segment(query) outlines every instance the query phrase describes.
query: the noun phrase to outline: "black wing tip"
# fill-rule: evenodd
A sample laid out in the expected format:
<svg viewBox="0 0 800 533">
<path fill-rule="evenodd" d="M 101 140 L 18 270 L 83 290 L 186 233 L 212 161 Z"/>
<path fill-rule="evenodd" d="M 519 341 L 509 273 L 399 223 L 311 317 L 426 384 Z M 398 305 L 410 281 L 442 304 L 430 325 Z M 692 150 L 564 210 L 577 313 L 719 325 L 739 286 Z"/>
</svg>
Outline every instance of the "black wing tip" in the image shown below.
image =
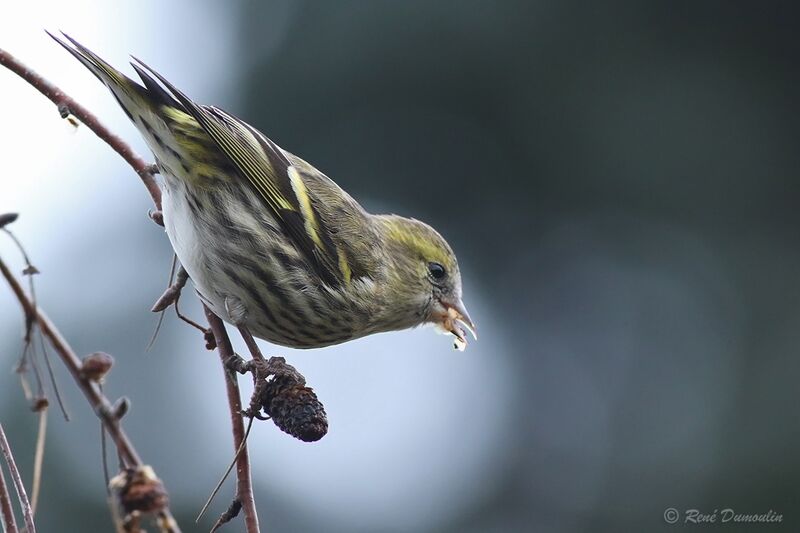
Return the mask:
<svg viewBox="0 0 800 533">
<path fill-rule="evenodd" d="M 88 49 L 62 30 L 58 30 L 61 36 L 72 44 L 75 48 L 84 53 L 88 52 Z M 52 38 L 60 44 L 68 48 L 72 48 L 60 37 L 50 32 L 48 29 L 43 30 Z"/>
<path fill-rule="evenodd" d="M 55 39 L 56 41 L 63 42 L 63 40 L 48 29 L 44 27 L 43 31 L 48 34 L 51 38 Z M 59 33 L 64 37 L 68 39 L 70 39 L 68 35 L 64 32 L 62 30 L 58 30 L 58 34 Z"/>
<path fill-rule="evenodd" d="M 44 32 L 48 35 L 54 40 L 65 48 L 69 50 L 73 50 L 75 49 L 71 46 L 63 39 L 49 30 L 44 28 Z M 59 31 L 65 38 L 70 39 L 70 43 L 72 40 L 64 32 L 59 30 Z"/>
<path fill-rule="evenodd" d="M 97 62 L 96 56 L 89 51 L 61 30 L 60 34 L 70 42 L 68 42 L 46 29 L 45 30 L 46 33 L 79 61 L 102 82 L 106 83 L 99 73 L 99 66 Z"/>
<path fill-rule="evenodd" d="M 154 78 L 164 86 L 172 98 L 177 101 L 183 109 L 191 115 L 195 115 L 197 106 L 192 100 L 170 82 L 166 78 L 144 62 L 135 56 L 131 55 L 132 60 L 131 64 L 140 76 L 144 75 L 145 77 L 150 78 L 155 84 Z M 147 81 L 143 78 L 143 82 L 147 85 Z"/>
<path fill-rule="evenodd" d="M 177 101 L 175 97 L 161 85 L 141 66 L 137 63 L 132 61 L 129 63 L 139 76 L 149 95 L 154 101 L 166 106 L 182 109 L 185 107 Z"/>
</svg>

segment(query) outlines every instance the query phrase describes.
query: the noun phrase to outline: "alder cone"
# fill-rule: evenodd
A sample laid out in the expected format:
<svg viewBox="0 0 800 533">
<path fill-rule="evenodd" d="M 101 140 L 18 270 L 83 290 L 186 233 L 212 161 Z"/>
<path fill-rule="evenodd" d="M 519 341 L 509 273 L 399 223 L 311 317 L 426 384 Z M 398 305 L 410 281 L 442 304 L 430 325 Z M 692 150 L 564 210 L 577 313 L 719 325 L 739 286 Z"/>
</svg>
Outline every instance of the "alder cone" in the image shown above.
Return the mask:
<svg viewBox="0 0 800 533">
<path fill-rule="evenodd" d="M 145 513 L 153 513 L 163 511 L 168 504 L 168 495 L 162 483 L 150 466 L 142 465 L 135 468 L 127 469 L 116 476 L 110 481 L 110 487 L 116 492 L 119 503 L 127 515 L 136 512 Z"/>
<path fill-rule="evenodd" d="M 328 427 L 327 417 L 323 406 L 312 389 L 306 386 L 303 380 L 298 380 L 296 376 L 291 373 L 278 373 L 265 386 L 261 398 L 263 410 L 281 430 L 305 442 L 314 442 L 319 440 L 327 433 Z"/>
</svg>

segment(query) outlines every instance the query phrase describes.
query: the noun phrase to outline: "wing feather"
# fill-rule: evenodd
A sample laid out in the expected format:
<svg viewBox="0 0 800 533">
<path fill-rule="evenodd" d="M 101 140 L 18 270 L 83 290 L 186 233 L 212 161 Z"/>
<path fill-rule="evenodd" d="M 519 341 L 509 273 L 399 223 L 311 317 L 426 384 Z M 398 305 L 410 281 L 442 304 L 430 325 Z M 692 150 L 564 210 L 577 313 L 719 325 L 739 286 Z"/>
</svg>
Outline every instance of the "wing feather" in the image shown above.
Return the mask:
<svg viewBox="0 0 800 533">
<path fill-rule="evenodd" d="M 338 285 L 349 281 L 349 267 L 342 268 L 342 255 L 331 238 L 330 231 L 323 223 L 302 180 L 302 174 L 292 164 L 282 149 L 260 132 L 245 122 L 218 108 L 196 104 L 158 73 L 137 59 L 136 61 L 153 76 L 158 79 L 175 98 L 197 121 L 239 172 L 273 212 L 297 247 L 328 285 Z"/>
</svg>

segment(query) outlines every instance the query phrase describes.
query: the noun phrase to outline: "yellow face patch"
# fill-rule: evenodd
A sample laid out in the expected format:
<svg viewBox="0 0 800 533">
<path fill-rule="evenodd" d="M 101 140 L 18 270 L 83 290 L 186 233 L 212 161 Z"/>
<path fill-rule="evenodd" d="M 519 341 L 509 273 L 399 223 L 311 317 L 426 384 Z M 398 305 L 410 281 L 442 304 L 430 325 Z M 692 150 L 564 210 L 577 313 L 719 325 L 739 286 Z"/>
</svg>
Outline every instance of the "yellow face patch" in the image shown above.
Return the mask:
<svg viewBox="0 0 800 533">
<path fill-rule="evenodd" d="M 453 254 L 449 247 L 442 237 L 426 224 L 415 220 L 398 218 L 389 224 L 387 234 L 390 239 L 402 243 L 417 254 L 421 260 L 439 263 L 449 270 L 454 270 L 455 262 Z"/>
</svg>

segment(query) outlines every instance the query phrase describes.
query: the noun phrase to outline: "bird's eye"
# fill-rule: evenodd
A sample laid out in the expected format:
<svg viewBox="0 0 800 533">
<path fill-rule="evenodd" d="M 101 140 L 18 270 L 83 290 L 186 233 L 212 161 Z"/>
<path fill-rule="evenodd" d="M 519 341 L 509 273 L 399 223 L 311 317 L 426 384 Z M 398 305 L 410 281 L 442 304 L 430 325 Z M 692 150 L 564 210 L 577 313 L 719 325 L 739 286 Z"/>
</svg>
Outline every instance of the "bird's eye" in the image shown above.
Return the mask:
<svg viewBox="0 0 800 533">
<path fill-rule="evenodd" d="M 428 268 L 430 275 L 434 280 L 439 281 L 443 280 L 446 276 L 446 271 L 444 267 L 440 264 L 436 262 L 431 262 L 428 264 Z"/>
</svg>

